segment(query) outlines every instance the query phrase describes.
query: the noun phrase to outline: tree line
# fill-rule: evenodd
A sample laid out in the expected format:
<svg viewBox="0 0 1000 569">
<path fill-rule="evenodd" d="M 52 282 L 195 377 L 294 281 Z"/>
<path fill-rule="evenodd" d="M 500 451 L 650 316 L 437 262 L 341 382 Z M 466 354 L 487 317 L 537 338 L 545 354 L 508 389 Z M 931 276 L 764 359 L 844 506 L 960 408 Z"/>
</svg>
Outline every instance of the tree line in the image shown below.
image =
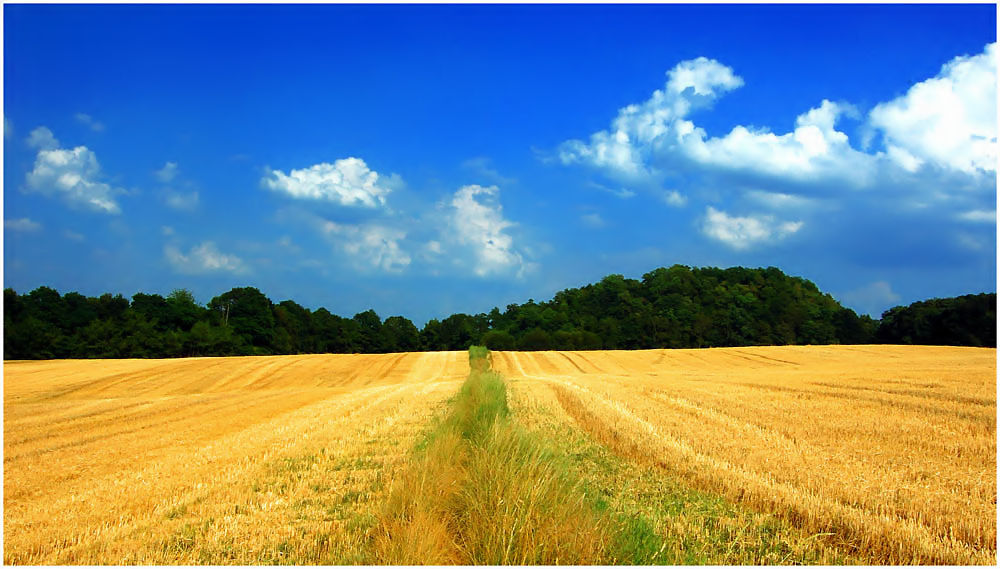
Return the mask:
<svg viewBox="0 0 1000 569">
<path fill-rule="evenodd" d="M 403 315 L 383 319 L 372 309 L 344 318 L 322 308 L 311 310 L 287 299 L 276 304 L 255 287 L 237 287 L 200 306 L 189 291 L 180 288 L 167 295 L 137 293 L 130 299 L 108 293 L 95 298 L 42 286 L 26 294 L 4 289 L 4 359 L 160 357 L 463 350 L 476 343 L 497 350 L 680 348 L 726 346 L 892 342 L 995 346 L 995 294 L 932 300 L 887 311 L 880 322 L 843 306 L 808 280 L 787 275 L 776 268 L 695 268 L 677 265 L 648 272 L 640 281 L 613 274 L 592 285 L 560 291 L 548 302 L 515 304 L 474 315 L 454 314 L 442 320 L 432 319 L 419 329 Z"/>
</svg>

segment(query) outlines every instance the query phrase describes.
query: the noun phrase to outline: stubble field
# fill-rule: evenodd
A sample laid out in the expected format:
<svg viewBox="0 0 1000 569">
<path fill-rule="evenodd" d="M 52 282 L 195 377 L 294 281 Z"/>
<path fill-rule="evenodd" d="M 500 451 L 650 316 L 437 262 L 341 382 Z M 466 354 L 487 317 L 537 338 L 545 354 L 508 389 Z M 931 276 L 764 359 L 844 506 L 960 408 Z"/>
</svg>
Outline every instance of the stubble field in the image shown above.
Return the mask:
<svg viewBox="0 0 1000 569">
<path fill-rule="evenodd" d="M 561 459 L 608 508 L 648 519 L 655 561 L 683 563 L 824 562 L 991 564 L 996 563 L 996 352 L 992 349 L 880 346 L 823 346 L 617 352 L 496 352 L 491 366 L 505 378 L 511 421 L 525 432 L 551 442 L 549 456 Z M 138 564 L 381 563 L 394 488 L 424 471 L 414 452 L 450 407 L 471 368 L 465 352 L 372 355 L 322 355 L 162 360 L 6 362 L 4 366 L 4 562 L 16 564 Z M 447 537 L 455 525 L 446 521 L 440 531 L 460 562 L 464 545 Z"/>
</svg>

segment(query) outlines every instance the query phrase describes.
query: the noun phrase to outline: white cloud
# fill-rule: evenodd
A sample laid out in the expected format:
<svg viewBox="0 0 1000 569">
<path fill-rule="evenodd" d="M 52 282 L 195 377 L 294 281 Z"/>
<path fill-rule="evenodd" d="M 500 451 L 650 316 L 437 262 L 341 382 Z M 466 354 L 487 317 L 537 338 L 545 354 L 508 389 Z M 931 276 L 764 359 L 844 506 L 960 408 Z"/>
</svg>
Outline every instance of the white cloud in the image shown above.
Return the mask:
<svg viewBox="0 0 1000 569">
<path fill-rule="evenodd" d="M 327 235 L 335 238 L 344 251 L 355 259 L 361 266 L 368 266 L 390 272 L 401 272 L 411 263 L 411 257 L 400 247 L 400 242 L 406 237 L 406 233 L 398 229 L 377 225 L 347 225 L 324 221 L 321 226 L 323 232 Z"/>
<path fill-rule="evenodd" d="M 60 144 L 50 129 L 46 127 L 42 126 L 32 130 L 26 141 L 27 145 L 32 148 L 36 148 L 42 150 L 50 150 L 59 148 Z"/>
<path fill-rule="evenodd" d="M 92 130 L 96 132 L 100 132 L 104 130 L 104 126 L 102 122 L 97 121 L 87 114 L 83 113 L 76 113 L 75 118 L 78 122 L 87 126 Z"/>
<path fill-rule="evenodd" d="M 3 121 L 4 135 L 4 139 L 12 139 L 14 136 L 14 128 L 12 122 L 4 116 Z"/>
<path fill-rule="evenodd" d="M 84 146 L 78 146 L 71 150 L 58 148 L 58 142 L 47 128 L 41 127 L 33 131 L 28 143 L 39 148 L 33 171 L 27 175 L 27 185 L 29 189 L 47 195 L 56 195 L 75 205 L 79 205 L 103 213 L 118 214 L 121 210 L 113 195 L 123 192 L 100 181 L 101 171 L 95 154 Z"/>
<path fill-rule="evenodd" d="M 704 234 L 713 239 L 717 240 L 734 249 L 741 250 L 746 249 L 758 244 L 774 242 L 797 232 L 803 226 L 803 222 L 777 221 L 770 215 L 747 216 L 743 217 L 731 216 L 724 212 L 709 206 L 703 221 L 702 230 Z"/>
<path fill-rule="evenodd" d="M 912 86 L 905 95 L 878 105 L 870 112 L 869 120 L 873 126 L 883 131 L 888 155 L 904 169 L 914 171 L 926 163 L 967 173 L 973 173 L 979 170 L 995 173 L 997 157 L 997 71 L 998 59 L 996 42 L 986 46 L 982 54 L 957 57 L 944 65 L 938 75 Z"/>
<path fill-rule="evenodd" d="M 154 172 L 154 175 L 160 182 L 167 183 L 171 182 L 178 174 L 178 165 L 174 162 L 168 161 L 162 168 Z"/>
<path fill-rule="evenodd" d="M 857 116 L 857 110 L 850 105 L 823 100 L 819 107 L 807 111 L 797 118 L 795 131 L 783 134 L 775 134 L 766 129 L 736 126 L 724 137 L 708 137 L 705 131 L 686 118 L 693 110 L 709 106 L 719 95 L 742 86 L 743 81 L 732 69 L 716 61 L 702 58 L 682 62 L 669 72 L 666 87 L 656 91 L 643 103 L 626 106 L 620 110 L 610 129 L 592 134 L 589 144 L 578 140 L 567 141 L 560 146 L 560 157 L 564 164 L 578 162 L 605 169 L 615 175 L 629 179 L 657 176 L 656 164 L 667 157 L 714 168 L 748 171 L 766 175 L 807 181 L 822 176 L 849 179 L 857 184 L 865 180 L 858 176 L 871 168 L 863 162 L 872 158 L 851 148 L 847 135 L 835 129 L 835 123 L 841 115 Z"/>
<path fill-rule="evenodd" d="M 287 174 L 279 170 L 269 170 L 268 175 L 260 181 L 264 187 L 297 199 L 326 200 L 346 206 L 362 206 L 372 208 L 385 204 L 386 196 L 401 180 L 395 175 L 381 181 L 378 173 L 369 169 L 365 162 L 357 157 L 337 160 L 333 163 L 320 163 L 304 169 L 292 170 Z"/>
<path fill-rule="evenodd" d="M 687 198 L 675 190 L 668 190 L 663 194 L 663 198 L 665 202 L 669 205 L 676 207 L 681 207 L 687 203 Z"/>
<path fill-rule="evenodd" d="M 475 258 L 473 271 L 479 276 L 502 273 L 516 269 L 520 275 L 525 267 L 521 254 L 514 247 L 513 238 L 504 231 L 515 224 L 503 218 L 502 207 L 498 201 L 499 189 L 495 186 L 485 187 L 477 185 L 469 185 L 461 188 L 455 193 L 450 203 L 451 209 L 451 225 L 458 243 L 471 248 Z"/>
<path fill-rule="evenodd" d="M 4 225 L 5 229 L 18 232 L 35 232 L 42 229 L 42 225 L 39 223 L 28 218 L 19 218 L 15 219 L 4 219 Z"/>
<path fill-rule="evenodd" d="M 569 140 L 559 147 L 559 158 L 564 164 L 583 163 L 607 169 L 626 178 L 646 177 L 650 172 L 647 166 L 649 152 L 662 141 L 688 134 L 693 125 L 683 119 L 694 108 L 707 106 L 722 93 L 739 87 L 744 83 L 731 69 L 714 60 L 701 57 L 680 63 L 667 73 L 667 82 L 663 90 L 656 90 L 647 101 L 622 108 L 613 122 L 611 130 L 602 130 L 591 135 L 589 143 L 578 140 Z"/>
<path fill-rule="evenodd" d="M 175 234 L 175 231 L 173 227 L 164 225 L 165 226 L 161 226 L 161 233 L 165 236 L 170 236 Z"/>
<path fill-rule="evenodd" d="M 757 202 L 765 205 L 773 209 L 779 209 L 783 210 L 793 208 L 804 208 L 812 206 L 816 204 L 816 200 L 796 195 L 779 192 L 771 192 L 756 190 L 751 190 L 746 192 L 747 197 Z"/>
<path fill-rule="evenodd" d="M 722 92 L 735 89 L 743 85 L 743 79 L 733 73 L 732 69 L 714 60 L 702 57 L 682 62 L 668 73 L 667 91 L 682 95 L 688 88 L 692 89 L 695 95 L 714 97 L 718 95 L 717 90 Z"/>
<path fill-rule="evenodd" d="M 605 220 L 597 213 L 590 213 L 586 214 L 582 214 L 580 218 L 583 224 L 589 227 L 594 228 L 601 228 L 606 226 Z"/>
<path fill-rule="evenodd" d="M 180 192 L 171 190 L 167 190 L 164 195 L 164 202 L 170 207 L 177 210 L 191 211 L 196 209 L 199 203 L 199 193 L 195 191 L 188 193 Z"/>
<path fill-rule="evenodd" d="M 189 250 L 188 254 L 183 254 L 178 248 L 172 245 L 165 246 L 164 253 L 168 261 L 178 272 L 186 274 L 199 274 L 215 272 L 245 272 L 246 266 L 238 256 L 221 253 L 212 241 L 205 241 Z"/>
<path fill-rule="evenodd" d="M 975 223 L 989 223 L 996 224 L 996 210 L 971 210 L 960 214 L 957 216 L 958 220 Z"/>
<path fill-rule="evenodd" d="M 914 174 L 928 163 L 958 173 L 994 172 L 997 158 L 996 73 L 997 61 L 996 44 L 989 44 L 981 55 L 959 57 L 943 66 L 940 75 L 912 86 L 904 96 L 877 106 L 866 117 L 850 104 L 826 100 L 799 115 L 792 131 L 781 133 L 763 127 L 735 126 L 725 135 L 713 137 L 689 118 L 693 111 L 710 106 L 718 97 L 744 84 L 733 70 L 719 62 L 702 58 L 682 62 L 669 71 L 667 83 L 644 101 L 621 108 L 608 129 L 593 133 L 588 140 L 569 140 L 558 146 L 558 155 L 563 164 L 579 163 L 598 168 L 611 177 L 652 187 L 672 177 L 699 179 L 703 175 L 726 175 L 726 181 L 741 191 L 781 188 L 780 192 L 832 192 L 839 188 L 879 188 L 949 197 L 940 188 L 970 187 L 951 179 L 914 178 Z M 856 149 L 838 124 L 845 116 L 862 121 L 862 149 Z M 885 148 L 870 150 L 871 141 L 881 132 Z M 984 177 L 973 182 L 979 187 L 996 185 Z"/>
<path fill-rule="evenodd" d="M 679 137 L 680 149 L 691 159 L 702 164 L 733 170 L 739 170 L 799 181 L 822 179 L 839 179 L 863 186 L 872 171 L 873 157 L 852 149 L 845 133 L 836 130 L 835 123 L 842 114 L 856 115 L 856 110 L 851 106 L 824 100 L 819 107 L 811 109 L 797 117 L 794 131 L 779 135 L 764 129 L 751 129 L 738 125 L 726 136 L 706 139 L 703 129 L 695 128 Z"/>
</svg>

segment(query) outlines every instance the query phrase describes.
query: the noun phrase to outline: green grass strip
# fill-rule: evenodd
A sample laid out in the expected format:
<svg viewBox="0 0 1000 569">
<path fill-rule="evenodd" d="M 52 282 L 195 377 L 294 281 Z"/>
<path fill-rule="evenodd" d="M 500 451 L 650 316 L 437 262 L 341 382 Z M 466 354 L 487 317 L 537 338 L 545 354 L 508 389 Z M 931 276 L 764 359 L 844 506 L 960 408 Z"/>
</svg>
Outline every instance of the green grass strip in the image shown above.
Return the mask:
<svg viewBox="0 0 1000 569">
<path fill-rule="evenodd" d="M 505 381 L 489 367 L 489 352 L 483 347 L 470 348 L 471 374 L 451 403 L 449 415 L 440 420 L 419 446 L 411 468 L 394 484 L 375 542 L 376 562 L 394 564 L 645 564 L 653 561 L 664 546 L 649 522 L 640 516 L 623 524 L 574 474 L 569 461 L 540 437 L 525 431 L 510 420 Z"/>
</svg>

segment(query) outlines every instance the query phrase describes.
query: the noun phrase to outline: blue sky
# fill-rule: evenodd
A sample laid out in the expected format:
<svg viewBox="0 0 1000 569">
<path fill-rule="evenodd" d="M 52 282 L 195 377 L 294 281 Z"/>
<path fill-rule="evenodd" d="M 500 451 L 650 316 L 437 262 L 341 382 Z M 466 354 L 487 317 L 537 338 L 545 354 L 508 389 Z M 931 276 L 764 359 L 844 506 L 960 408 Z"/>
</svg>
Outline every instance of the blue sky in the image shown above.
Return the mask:
<svg viewBox="0 0 1000 569">
<path fill-rule="evenodd" d="M 4 285 L 24 293 L 42 284 L 83 294 L 192 291 L 202 303 L 234 286 L 257 286 L 274 301 L 287 299 L 347 316 L 372 307 L 383 317 L 400 314 L 422 324 L 428 319 L 550 296 L 616 272 L 635 278 L 658 266 L 774 266 L 811 280 L 851 308 L 876 315 L 899 303 L 996 289 L 996 7 L 991 5 L 449 6 L 60 6 L 4 5 Z"/>
</svg>

